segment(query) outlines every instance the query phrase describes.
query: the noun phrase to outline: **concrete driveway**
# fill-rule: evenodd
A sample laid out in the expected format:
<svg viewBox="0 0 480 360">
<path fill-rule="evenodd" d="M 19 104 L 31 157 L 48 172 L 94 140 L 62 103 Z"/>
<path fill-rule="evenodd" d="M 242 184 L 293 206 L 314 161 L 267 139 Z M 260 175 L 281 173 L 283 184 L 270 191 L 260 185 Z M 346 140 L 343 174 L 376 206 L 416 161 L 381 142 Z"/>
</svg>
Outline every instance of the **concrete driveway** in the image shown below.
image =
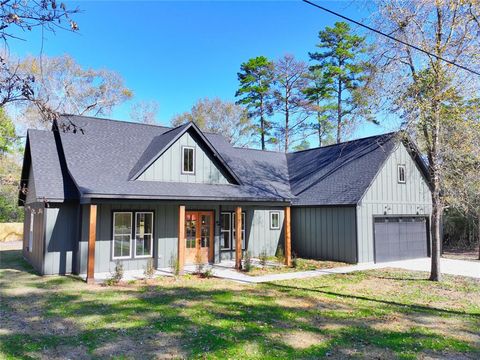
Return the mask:
<svg viewBox="0 0 480 360">
<path fill-rule="evenodd" d="M 480 261 L 474 261 L 460 260 L 441 258 L 440 265 L 440 269 L 442 273 L 447 274 L 471 277 L 480 279 Z M 415 271 L 430 271 L 431 265 L 431 258 L 421 258 L 419 259 L 405 260 L 385 263 L 375 264 L 375 268 L 382 267 L 392 267 Z"/>
</svg>

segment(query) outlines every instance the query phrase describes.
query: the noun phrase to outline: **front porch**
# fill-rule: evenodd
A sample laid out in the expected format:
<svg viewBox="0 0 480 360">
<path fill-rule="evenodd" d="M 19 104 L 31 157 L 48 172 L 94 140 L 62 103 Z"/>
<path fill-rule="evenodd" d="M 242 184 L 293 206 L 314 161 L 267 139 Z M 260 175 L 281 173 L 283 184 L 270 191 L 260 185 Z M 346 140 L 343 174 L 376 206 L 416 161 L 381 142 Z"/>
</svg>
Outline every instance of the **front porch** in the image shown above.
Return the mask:
<svg viewBox="0 0 480 360">
<path fill-rule="evenodd" d="M 79 245 L 80 259 L 85 258 L 85 272 L 81 271 L 81 264 L 79 274 L 86 274 L 85 278 L 88 283 L 108 278 L 119 261 L 124 267 L 125 273 L 131 280 L 141 277 L 148 261 L 152 259 L 159 275 L 168 273 L 165 269 L 177 268 L 180 274 L 193 272 L 197 263 L 204 263 L 214 267 L 215 271 L 241 269 L 242 260 L 247 250 L 251 257 L 274 256 L 279 250 L 283 252 L 286 266 L 291 266 L 291 228 L 290 209 L 288 205 L 253 203 L 230 204 L 209 202 L 200 203 L 142 202 L 135 201 L 105 202 L 83 206 L 84 219 L 82 229 L 88 228 L 88 232 L 81 232 L 85 243 Z M 140 245 L 149 256 L 136 256 Z M 117 257 L 117 247 L 123 256 Z M 86 256 L 82 257 L 82 248 Z M 115 225 L 121 223 L 123 227 Z"/>
</svg>

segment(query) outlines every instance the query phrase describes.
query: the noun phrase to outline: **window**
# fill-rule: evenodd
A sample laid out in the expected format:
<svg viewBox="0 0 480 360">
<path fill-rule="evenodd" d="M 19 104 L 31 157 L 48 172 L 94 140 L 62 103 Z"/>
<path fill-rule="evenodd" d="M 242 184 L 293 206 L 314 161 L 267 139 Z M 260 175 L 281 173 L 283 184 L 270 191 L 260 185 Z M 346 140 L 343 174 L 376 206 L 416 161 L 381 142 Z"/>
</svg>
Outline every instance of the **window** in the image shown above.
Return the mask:
<svg viewBox="0 0 480 360">
<path fill-rule="evenodd" d="M 280 229 L 280 212 L 276 211 L 274 212 L 270 212 L 270 229 L 274 230 L 276 229 Z"/>
<path fill-rule="evenodd" d="M 129 259 L 133 257 L 138 258 L 153 256 L 153 229 L 154 213 L 146 211 L 132 212 L 127 211 L 125 212 L 113 212 L 113 254 L 112 259 Z"/>
<path fill-rule="evenodd" d="M 194 174 L 195 158 L 195 150 L 193 147 L 189 147 L 183 146 L 185 147 L 182 147 L 183 156 L 182 173 L 189 174 Z"/>
<path fill-rule="evenodd" d="M 405 165 L 398 165 L 398 182 L 401 183 L 406 183 L 406 169 Z"/>
<path fill-rule="evenodd" d="M 34 212 L 33 210 L 30 214 L 30 224 L 28 242 L 28 248 L 29 252 L 32 252 L 33 250 L 33 246 L 34 228 Z"/>
<path fill-rule="evenodd" d="M 113 259 L 131 258 L 132 224 L 132 212 L 114 212 L 113 227 Z"/>
<path fill-rule="evenodd" d="M 221 250 L 235 250 L 235 213 L 231 212 L 221 212 Z M 245 249 L 246 244 L 245 241 L 245 212 L 242 212 L 242 226 L 241 224 L 242 232 L 241 236 L 242 238 L 242 249 Z"/>
<path fill-rule="evenodd" d="M 136 215 L 135 240 L 135 257 L 147 257 L 152 256 L 153 232 L 153 212 L 137 212 Z"/>
<path fill-rule="evenodd" d="M 231 213 L 226 212 L 228 213 L 222 213 L 221 216 L 221 248 L 225 250 L 231 249 Z"/>
</svg>

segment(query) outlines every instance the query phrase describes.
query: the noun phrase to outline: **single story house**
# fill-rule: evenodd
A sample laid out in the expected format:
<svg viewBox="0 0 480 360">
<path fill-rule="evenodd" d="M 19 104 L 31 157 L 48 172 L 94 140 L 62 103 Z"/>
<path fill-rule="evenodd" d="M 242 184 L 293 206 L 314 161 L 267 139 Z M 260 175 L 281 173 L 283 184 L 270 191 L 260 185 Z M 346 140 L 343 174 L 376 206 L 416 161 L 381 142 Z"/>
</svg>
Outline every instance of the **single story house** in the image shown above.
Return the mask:
<svg viewBox="0 0 480 360">
<path fill-rule="evenodd" d="M 328 146 L 290 153 L 275 152 L 233 147 L 221 135 L 202 132 L 195 124 L 190 123 L 174 128 L 79 116 L 65 115 L 55 121 L 51 131 L 28 130 L 18 204 L 25 207 L 23 255 L 40 274 L 85 274 L 88 281 L 93 281 L 95 273 L 112 272 L 117 262 L 122 262 L 125 270 L 143 269 L 151 258 L 156 269 L 202 262 L 217 263 L 231 258 L 239 268 L 244 253 L 274 255 L 281 247 L 289 264 L 292 251 L 298 256 L 355 263 L 429 256 L 429 222 L 431 211 L 431 197 L 426 167 L 412 142 L 395 132 Z"/>
</svg>

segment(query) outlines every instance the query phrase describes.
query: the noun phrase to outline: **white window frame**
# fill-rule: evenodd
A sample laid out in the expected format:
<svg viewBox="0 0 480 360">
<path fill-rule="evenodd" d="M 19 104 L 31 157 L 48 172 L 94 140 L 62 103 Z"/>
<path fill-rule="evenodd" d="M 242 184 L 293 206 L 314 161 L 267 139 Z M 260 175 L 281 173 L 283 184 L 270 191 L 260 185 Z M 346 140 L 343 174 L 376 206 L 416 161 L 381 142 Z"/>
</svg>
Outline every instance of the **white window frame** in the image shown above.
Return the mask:
<svg viewBox="0 0 480 360">
<path fill-rule="evenodd" d="M 186 174 L 190 175 L 195 174 L 196 153 L 195 148 L 194 146 L 182 146 L 181 164 L 182 174 Z M 191 149 L 193 152 L 192 157 L 193 155 L 192 164 L 193 170 L 191 171 L 186 171 L 185 168 L 185 150 L 188 150 L 186 149 Z"/>
<path fill-rule="evenodd" d="M 279 230 L 280 228 L 280 211 L 271 211 L 270 214 L 270 230 Z M 273 226 L 273 216 L 276 215 L 278 216 L 278 226 Z"/>
<path fill-rule="evenodd" d="M 398 183 L 403 184 L 407 183 L 406 182 L 406 165 L 402 164 L 399 164 L 397 167 L 397 177 Z M 401 171 L 402 168 L 403 170 L 403 180 L 401 180 L 401 175 L 400 177 Z"/>
<path fill-rule="evenodd" d="M 134 212 L 135 216 L 135 226 L 133 230 L 134 232 L 134 258 L 149 258 L 153 257 L 153 244 L 154 224 L 154 213 L 151 211 L 140 211 L 138 212 Z M 152 220 L 151 233 L 145 233 L 143 234 L 151 235 L 150 238 L 150 249 L 151 253 L 147 255 L 137 255 L 136 251 L 137 249 L 137 215 L 139 214 L 151 214 L 152 216 Z"/>
<path fill-rule="evenodd" d="M 112 260 L 128 259 L 132 258 L 132 240 L 133 220 L 133 215 L 134 213 L 130 211 L 116 211 L 118 212 L 113 212 L 113 217 L 112 238 Z M 115 245 L 115 215 L 118 214 L 130 214 L 131 221 L 130 228 L 131 230 L 129 235 L 130 237 L 129 245 L 130 245 L 129 251 L 129 255 L 127 256 L 123 256 L 117 257 L 116 258 L 114 249 Z"/>
<path fill-rule="evenodd" d="M 232 223 L 231 218 L 232 220 L 232 213 L 230 212 L 221 212 L 221 217 L 222 223 L 220 229 L 221 234 L 225 233 L 229 233 L 230 245 L 229 247 L 223 247 L 223 244 L 221 244 L 221 250 L 230 250 L 232 246 L 232 228 L 231 228 Z M 228 222 L 230 226 L 230 227 L 228 230 L 224 230 L 223 227 L 223 216 L 227 214 L 229 219 Z M 222 239 L 223 239 L 222 235 L 221 238 Z"/>
<path fill-rule="evenodd" d="M 34 230 L 34 218 L 35 214 L 33 210 L 30 213 L 30 225 L 29 232 L 28 237 L 29 235 L 28 242 L 28 251 L 31 252 L 33 251 Z"/>
</svg>

